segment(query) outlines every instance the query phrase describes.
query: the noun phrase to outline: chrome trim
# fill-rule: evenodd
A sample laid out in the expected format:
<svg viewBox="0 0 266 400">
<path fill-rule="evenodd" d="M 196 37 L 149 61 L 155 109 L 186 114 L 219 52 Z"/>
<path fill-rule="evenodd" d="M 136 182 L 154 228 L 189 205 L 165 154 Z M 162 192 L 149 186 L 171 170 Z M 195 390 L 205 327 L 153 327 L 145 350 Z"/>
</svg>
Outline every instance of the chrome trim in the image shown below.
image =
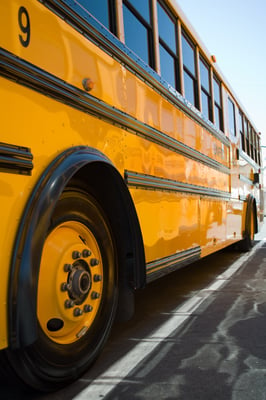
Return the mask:
<svg viewBox="0 0 266 400">
<path fill-rule="evenodd" d="M 254 182 L 252 180 L 241 174 L 239 174 L 239 180 L 241 180 L 243 182 L 248 184 L 252 186 L 254 185 Z"/>
<path fill-rule="evenodd" d="M 0 142 L 0 172 L 13 173 L 17 174 L 30 175 L 33 168 L 33 156 L 29 148 L 17 145 L 9 144 Z"/>
<path fill-rule="evenodd" d="M 250 156 L 241 149 L 239 149 L 239 158 L 241 157 L 243 159 L 249 164 L 257 171 L 257 170 L 261 168 L 260 167 Z"/>
<path fill-rule="evenodd" d="M 187 265 L 191 263 L 200 259 L 201 254 L 201 250 L 200 246 L 196 246 L 198 247 L 191 248 L 187 250 L 178 252 L 167 257 L 161 258 L 148 263 L 147 264 L 147 281 L 148 283 L 156 279 L 160 276 L 164 275 Z"/>
<path fill-rule="evenodd" d="M 185 193 L 202 196 L 214 197 L 216 198 L 230 200 L 231 196 L 230 192 L 220 191 L 222 190 L 212 189 L 207 187 L 199 186 L 174 180 L 166 179 L 150 175 L 142 174 L 131 171 L 126 170 L 124 174 L 125 176 L 125 180 L 128 186 L 145 189 L 155 190 L 170 191 Z"/>
</svg>

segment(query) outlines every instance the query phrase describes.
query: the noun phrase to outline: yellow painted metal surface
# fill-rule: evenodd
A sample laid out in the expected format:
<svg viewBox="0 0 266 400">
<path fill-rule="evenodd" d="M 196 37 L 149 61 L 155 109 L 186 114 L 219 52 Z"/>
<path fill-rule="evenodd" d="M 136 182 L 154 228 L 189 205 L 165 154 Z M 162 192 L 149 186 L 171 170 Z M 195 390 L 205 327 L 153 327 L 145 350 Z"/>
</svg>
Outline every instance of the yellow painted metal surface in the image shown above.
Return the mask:
<svg viewBox="0 0 266 400">
<path fill-rule="evenodd" d="M 7 346 L 7 303 L 9 268 L 15 236 L 20 223 L 21 216 L 33 188 L 44 170 L 57 155 L 69 147 L 77 145 L 87 145 L 103 152 L 113 163 L 122 176 L 126 170 L 141 174 L 188 184 L 197 187 L 226 192 L 235 191 L 230 174 L 211 166 L 140 136 L 47 97 L 35 91 L 0 77 L 1 111 L 1 142 L 11 143 L 29 147 L 34 157 L 34 168 L 31 176 L 0 173 L 1 224 L 0 237 L 1 276 L 0 291 L 0 348 Z M 24 0 L 23 5 L 28 11 L 31 24 L 31 36 L 29 47 L 22 47 L 18 36 L 22 34 L 18 24 L 18 12 L 21 1 L 0 2 L 0 47 L 83 91 L 82 80 L 88 77 L 95 83 L 90 95 L 122 111 L 179 142 L 203 155 L 225 167 L 230 168 L 230 149 L 216 137 L 177 108 L 110 56 L 37 1 Z M 193 194 L 186 194 L 161 190 L 147 190 L 131 186 L 130 191 L 136 207 L 144 240 L 146 260 L 148 262 L 200 245 L 204 256 L 242 236 L 242 210 L 239 202 L 233 203 Z M 71 334 L 67 332 L 63 341 L 72 342 Z M 44 315 L 43 298 L 38 305 Z M 237 166 L 235 176 L 239 173 Z"/>
<path fill-rule="evenodd" d="M 137 119 L 157 129 L 225 165 L 229 167 L 229 150 L 216 138 L 177 108 L 173 107 L 170 103 L 132 73 L 84 37 L 76 32 L 73 28 L 50 11 L 37 1 L 27 0 L 23 3 L 28 11 L 31 23 L 31 38 L 29 46 L 25 48 L 20 45 L 19 38 L 20 32 L 18 24 L 18 11 L 20 4 L 19 0 L 14 0 L 11 7 L 7 7 L 3 1 L 0 5 L 0 20 L 2 31 L 0 38 L 0 46 L 48 72 L 80 89 L 83 89 L 82 82 L 85 77 L 90 78 L 94 83 L 92 95 L 121 110 L 133 116 Z"/>
<path fill-rule="evenodd" d="M 183 250 L 200 245 L 199 240 L 199 200 L 183 194 L 174 194 L 158 191 L 154 193 L 151 191 L 137 189 L 131 192 L 137 208 L 139 219 L 141 221 L 142 231 L 145 241 L 145 247 L 146 261 L 148 262 L 171 255 Z"/>
</svg>

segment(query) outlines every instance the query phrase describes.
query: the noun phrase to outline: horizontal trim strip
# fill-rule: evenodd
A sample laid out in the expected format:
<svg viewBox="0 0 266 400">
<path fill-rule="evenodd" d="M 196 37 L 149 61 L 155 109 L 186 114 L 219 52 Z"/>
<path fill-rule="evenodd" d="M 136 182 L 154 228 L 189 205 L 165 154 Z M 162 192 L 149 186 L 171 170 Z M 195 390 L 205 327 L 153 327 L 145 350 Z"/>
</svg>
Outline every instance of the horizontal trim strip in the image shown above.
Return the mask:
<svg viewBox="0 0 266 400">
<path fill-rule="evenodd" d="M 139 188 L 154 190 L 162 190 L 193 194 L 194 195 L 206 196 L 218 198 L 222 198 L 227 200 L 231 199 L 231 194 L 228 192 L 218 190 L 200 186 L 194 185 L 173 180 L 166 179 L 154 176 L 143 174 L 125 170 L 125 180 L 128 186 L 133 186 Z"/>
<path fill-rule="evenodd" d="M 239 180 L 241 180 L 241 181 L 246 183 L 252 186 L 254 185 L 254 182 L 252 180 L 241 174 L 239 174 Z"/>
<path fill-rule="evenodd" d="M 79 4 L 73 2 L 73 0 L 46 0 L 45 5 L 67 22 L 78 31 L 116 59 L 141 79 L 166 98 L 205 128 L 214 136 L 220 140 L 225 145 L 229 147 L 230 143 L 227 137 L 222 133 L 198 110 L 191 104 L 166 81 L 159 75 L 114 35 L 94 18 L 89 12 L 84 10 Z"/>
<path fill-rule="evenodd" d="M 30 175 L 33 168 L 33 156 L 29 148 L 25 147 L 8 144 L 0 142 L 0 171 L 9 173 L 22 174 Z"/>
<path fill-rule="evenodd" d="M 242 158 L 249 164 L 257 171 L 260 167 L 250 156 L 241 149 L 239 149 L 239 159 L 240 157 Z"/>
<path fill-rule="evenodd" d="M 0 48 L 0 75 L 5 77 L 55 99 L 63 103 L 119 126 L 133 133 L 141 136 L 148 140 L 152 141 L 177 153 L 225 173 L 230 175 L 230 169 L 209 157 L 157 130 L 143 123 L 131 116 L 115 108 L 56 77 L 37 67 L 27 62 Z"/>
<path fill-rule="evenodd" d="M 151 282 L 151 281 L 156 279 L 160 276 L 164 275 L 187 265 L 199 259 L 201 255 L 201 248 L 199 246 L 183 251 L 174 254 L 170 256 L 166 257 L 147 263 L 146 267 L 147 271 L 147 282 Z"/>
</svg>

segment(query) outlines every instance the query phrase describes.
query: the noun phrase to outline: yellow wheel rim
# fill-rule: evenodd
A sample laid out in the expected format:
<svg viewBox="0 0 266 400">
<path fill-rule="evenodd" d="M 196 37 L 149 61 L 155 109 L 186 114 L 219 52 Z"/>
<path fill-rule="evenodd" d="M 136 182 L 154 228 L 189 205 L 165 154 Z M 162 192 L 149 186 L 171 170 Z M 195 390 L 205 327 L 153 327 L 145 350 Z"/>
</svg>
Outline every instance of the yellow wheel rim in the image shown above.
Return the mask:
<svg viewBox="0 0 266 400">
<path fill-rule="evenodd" d="M 94 321 L 99 310 L 103 293 L 103 264 L 100 250 L 95 237 L 89 228 L 82 223 L 75 221 L 68 221 L 62 223 L 52 230 L 46 239 L 43 249 L 40 268 L 38 288 L 38 318 L 42 329 L 47 336 L 52 340 L 60 344 L 68 344 L 79 340 L 87 333 Z"/>
</svg>

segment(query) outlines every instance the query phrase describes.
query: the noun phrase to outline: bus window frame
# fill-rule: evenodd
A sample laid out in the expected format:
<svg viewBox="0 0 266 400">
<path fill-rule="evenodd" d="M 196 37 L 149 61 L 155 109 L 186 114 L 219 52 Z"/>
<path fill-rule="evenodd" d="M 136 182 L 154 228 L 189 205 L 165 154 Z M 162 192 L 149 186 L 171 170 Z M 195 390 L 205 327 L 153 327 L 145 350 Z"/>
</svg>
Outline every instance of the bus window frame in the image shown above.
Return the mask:
<svg viewBox="0 0 266 400">
<path fill-rule="evenodd" d="M 233 99 L 228 95 L 227 99 L 227 103 L 228 121 L 228 130 L 229 136 L 231 140 L 235 141 L 237 136 L 236 121 L 236 109 L 237 107 Z M 230 108 L 231 106 L 231 110 Z"/>
<path fill-rule="evenodd" d="M 213 112 L 213 104 L 214 96 L 212 92 L 211 77 L 211 68 L 209 64 L 201 53 L 199 53 L 199 74 L 200 86 L 201 106 L 201 112 L 210 120 L 208 121 L 214 122 Z M 207 91 L 206 87 L 203 85 L 202 80 L 202 70 L 201 66 L 205 67 L 208 73 L 208 81 L 209 91 Z M 203 113 L 202 98 L 202 92 L 207 97 L 208 101 L 208 116 Z"/>
<path fill-rule="evenodd" d="M 143 15 L 136 9 L 130 0 L 123 0 L 122 3 L 123 25 L 123 30 L 124 42 L 127 47 L 133 51 L 136 55 L 142 59 L 144 63 L 154 70 L 155 70 L 155 51 L 154 34 L 153 19 L 154 21 L 153 14 L 153 6 L 151 0 L 147 0 L 149 7 L 149 15 L 150 21 L 147 21 Z M 132 48 L 126 43 L 125 23 L 124 6 L 132 14 L 139 24 L 145 28 L 147 35 L 147 45 L 148 49 L 147 53 L 148 63 Z"/>
<path fill-rule="evenodd" d="M 159 0 L 157 0 L 156 3 L 157 21 L 158 43 L 159 64 L 160 76 L 165 79 L 162 73 L 161 48 L 172 58 L 174 66 L 174 87 L 180 94 L 181 92 L 180 71 L 180 67 L 179 63 L 180 55 L 179 41 L 178 30 L 178 18 L 175 18 L 170 9 L 166 7 L 166 5 Z M 175 49 L 173 49 L 168 45 L 160 34 L 159 23 L 159 6 L 173 24 L 174 25 L 175 39 Z M 172 83 L 165 80 L 170 84 Z"/>
<path fill-rule="evenodd" d="M 193 83 L 193 89 L 194 101 L 195 102 L 191 103 L 195 108 L 199 110 L 199 100 L 198 79 L 199 75 L 197 59 L 196 44 L 192 41 L 190 37 L 184 28 L 182 26 L 181 35 L 181 40 L 182 44 L 181 48 L 182 54 L 182 62 L 183 60 L 182 70 L 184 82 L 184 97 L 189 101 L 190 101 L 188 97 L 186 95 L 185 74 L 190 78 Z M 193 52 L 194 70 L 194 74 L 193 72 L 189 66 L 185 64 L 184 60 L 183 41 L 184 40 L 185 40 L 187 44 L 191 49 Z"/>
</svg>

